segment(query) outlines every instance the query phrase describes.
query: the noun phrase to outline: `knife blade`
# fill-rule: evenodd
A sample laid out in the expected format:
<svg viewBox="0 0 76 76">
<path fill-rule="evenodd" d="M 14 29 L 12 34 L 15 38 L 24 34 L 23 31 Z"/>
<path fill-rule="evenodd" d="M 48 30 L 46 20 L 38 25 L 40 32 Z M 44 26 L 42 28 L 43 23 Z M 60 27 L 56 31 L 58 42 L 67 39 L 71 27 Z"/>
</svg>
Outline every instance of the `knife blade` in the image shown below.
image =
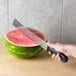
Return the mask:
<svg viewBox="0 0 76 76">
<path fill-rule="evenodd" d="M 28 37 L 32 40 L 34 41 L 44 49 L 44 50 L 48 52 L 48 51 L 52 52 L 50 53 L 59 54 L 60 57 L 63 62 L 67 62 L 68 61 L 68 57 L 64 54 L 60 52 L 57 51 L 46 43 L 46 42 L 36 35 L 23 25 L 16 19 L 14 19 L 13 24 L 19 31 Z M 19 28 L 20 27 L 22 28 Z"/>
</svg>

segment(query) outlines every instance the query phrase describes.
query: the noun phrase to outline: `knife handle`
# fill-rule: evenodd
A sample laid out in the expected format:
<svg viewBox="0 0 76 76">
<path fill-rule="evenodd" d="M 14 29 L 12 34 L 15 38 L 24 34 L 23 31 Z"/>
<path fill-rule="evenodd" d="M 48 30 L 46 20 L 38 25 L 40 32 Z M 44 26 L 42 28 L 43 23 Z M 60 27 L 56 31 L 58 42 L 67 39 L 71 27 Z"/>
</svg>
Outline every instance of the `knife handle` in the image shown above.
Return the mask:
<svg viewBox="0 0 76 76">
<path fill-rule="evenodd" d="M 53 53 L 57 55 L 58 53 L 60 57 L 63 62 L 67 62 L 68 61 L 68 57 L 64 54 L 55 50 L 55 49 L 49 46 L 47 48 L 47 53 L 49 50 L 52 54 Z"/>
</svg>

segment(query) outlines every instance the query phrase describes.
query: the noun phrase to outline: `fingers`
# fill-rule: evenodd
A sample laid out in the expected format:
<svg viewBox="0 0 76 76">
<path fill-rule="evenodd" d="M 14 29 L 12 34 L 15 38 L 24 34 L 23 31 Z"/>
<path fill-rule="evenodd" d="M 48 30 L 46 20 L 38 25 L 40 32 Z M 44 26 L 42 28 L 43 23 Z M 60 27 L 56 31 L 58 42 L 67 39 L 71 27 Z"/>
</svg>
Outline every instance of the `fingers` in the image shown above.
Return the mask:
<svg viewBox="0 0 76 76">
<path fill-rule="evenodd" d="M 48 54 L 49 53 L 50 56 L 51 54 L 51 58 L 58 61 L 61 61 L 61 59 L 58 53 L 56 56 L 56 54 L 52 54 L 49 50 Z"/>
<path fill-rule="evenodd" d="M 58 53 L 55 57 L 55 61 L 56 60 L 60 61 L 62 59 L 58 56 L 60 55 Z"/>
</svg>

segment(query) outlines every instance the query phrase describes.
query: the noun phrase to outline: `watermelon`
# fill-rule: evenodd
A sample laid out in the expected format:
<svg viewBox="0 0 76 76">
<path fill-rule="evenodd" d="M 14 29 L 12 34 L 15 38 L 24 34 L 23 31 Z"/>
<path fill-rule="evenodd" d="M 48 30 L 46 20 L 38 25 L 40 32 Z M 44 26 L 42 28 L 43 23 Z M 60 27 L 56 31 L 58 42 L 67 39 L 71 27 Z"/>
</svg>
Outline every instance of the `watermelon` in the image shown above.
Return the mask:
<svg viewBox="0 0 76 76">
<path fill-rule="evenodd" d="M 6 33 L 3 38 L 3 41 L 5 45 L 7 50 L 11 55 L 21 58 L 30 58 L 36 55 L 43 50 L 41 47 L 29 38 L 23 34 L 18 30 L 18 28 L 14 29 L 12 29 L 7 32 Z M 28 29 L 42 39 L 46 41 L 45 35 L 39 31 L 35 29 L 29 28 Z M 23 27 L 20 27 L 21 30 Z"/>
</svg>

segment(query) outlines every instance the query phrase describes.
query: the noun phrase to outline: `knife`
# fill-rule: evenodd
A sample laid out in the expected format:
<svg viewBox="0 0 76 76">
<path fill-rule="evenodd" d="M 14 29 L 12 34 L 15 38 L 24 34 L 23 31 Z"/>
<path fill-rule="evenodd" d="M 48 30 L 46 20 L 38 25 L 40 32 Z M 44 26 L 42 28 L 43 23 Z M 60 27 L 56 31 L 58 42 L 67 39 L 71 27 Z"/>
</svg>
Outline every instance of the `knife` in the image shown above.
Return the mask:
<svg viewBox="0 0 76 76">
<path fill-rule="evenodd" d="M 14 19 L 13 24 L 16 28 L 18 28 L 19 31 L 28 37 L 32 40 L 34 41 L 41 46 L 44 50 L 48 52 L 49 50 L 52 54 L 53 53 L 57 55 L 58 53 L 61 59 L 61 61 L 66 62 L 68 61 L 68 57 L 64 54 L 55 50 L 55 49 L 50 46 L 43 40 L 37 36 L 23 25 L 16 19 Z M 22 29 L 18 27 L 24 27 Z"/>
</svg>

